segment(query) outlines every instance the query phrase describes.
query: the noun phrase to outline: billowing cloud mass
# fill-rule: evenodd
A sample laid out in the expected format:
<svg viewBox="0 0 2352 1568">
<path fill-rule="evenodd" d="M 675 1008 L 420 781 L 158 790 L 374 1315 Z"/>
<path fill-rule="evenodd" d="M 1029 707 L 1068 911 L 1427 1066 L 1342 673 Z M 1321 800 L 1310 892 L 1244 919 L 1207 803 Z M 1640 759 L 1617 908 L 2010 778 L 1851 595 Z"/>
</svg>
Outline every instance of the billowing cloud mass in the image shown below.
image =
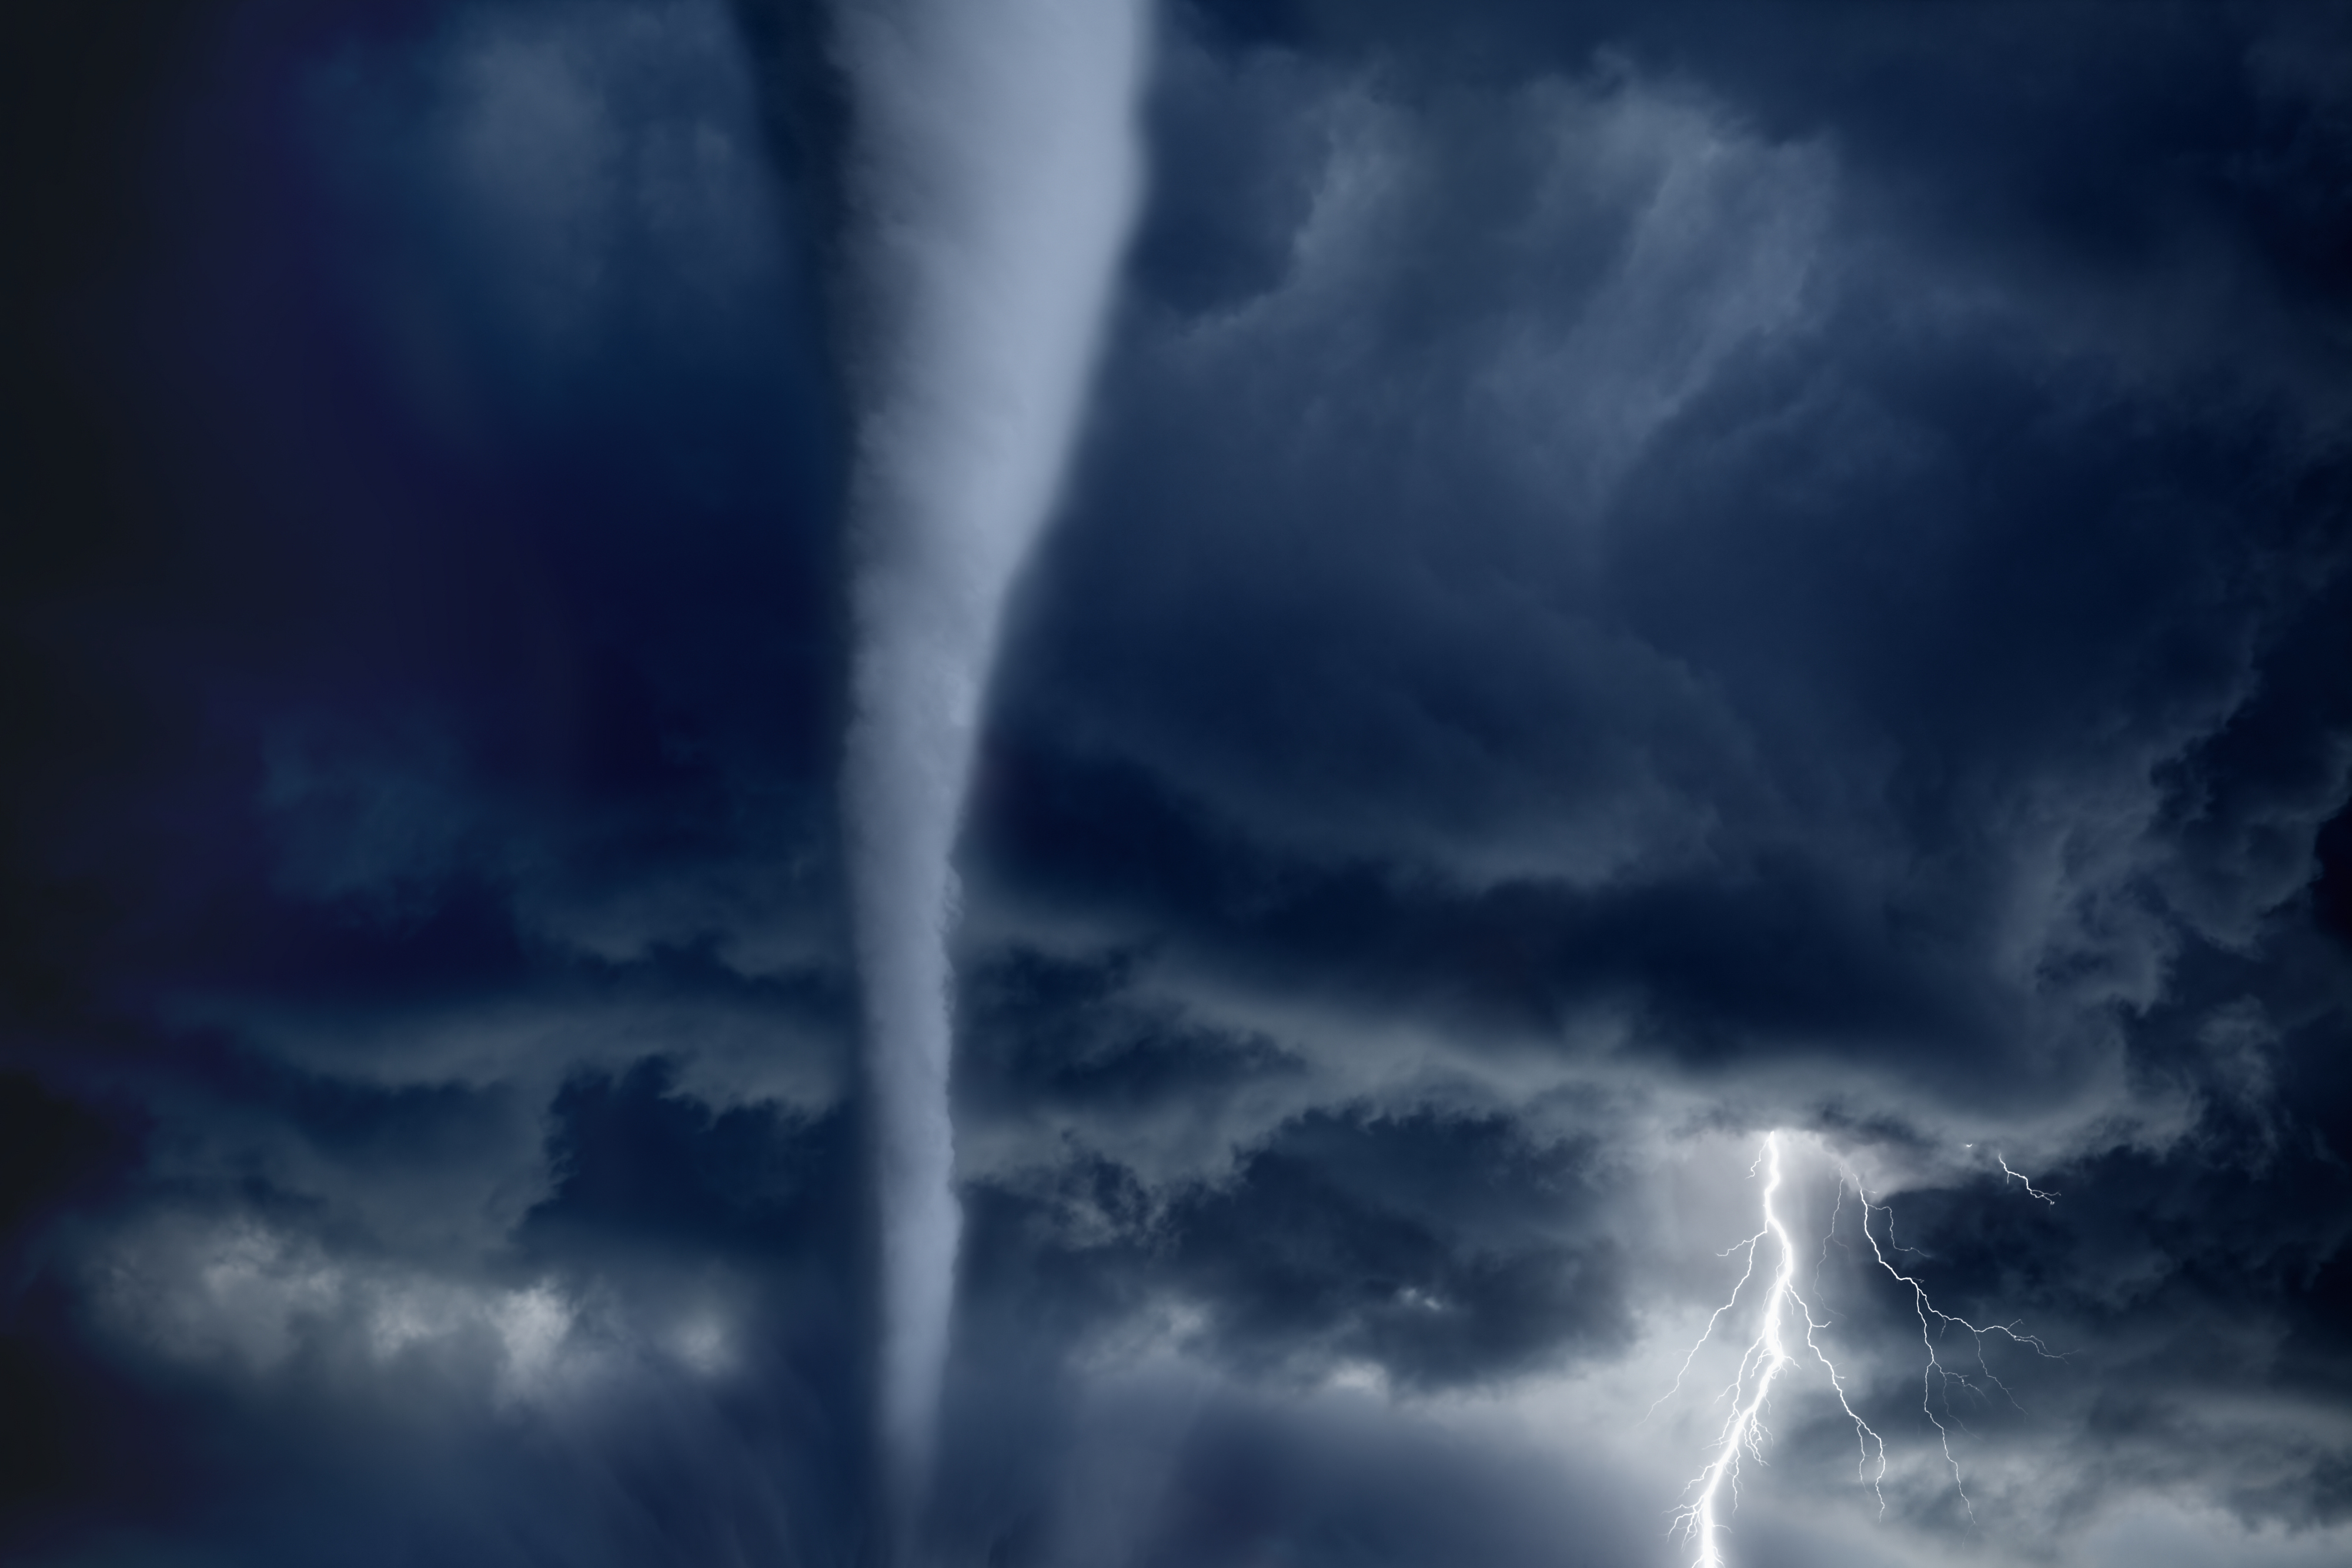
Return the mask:
<svg viewBox="0 0 2352 1568">
<path fill-rule="evenodd" d="M 33 1565 L 853 1563 L 881 1553 L 974 1568 L 1657 1564 L 2332 1564 L 2352 1552 L 2352 27 L 2322 6 L 1525 5 L 1501 0 L 832 7 L 792 0 L 23 1 L 0 16 L 0 1558 Z M 1785 1309 L 1762 1445 L 1709 1542 L 1677 1538 L 1784 1263 L 1837 1385 Z M 927 1270 L 892 1273 L 891 1140 L 920 1128 Z M 925 1499 L 882 1471 L 935 1409 Z M 921 1354 L 888 1305 L 930 1281 Z M 890 1072 L 889 1008 L 926 1054 Z"/>
</svg>

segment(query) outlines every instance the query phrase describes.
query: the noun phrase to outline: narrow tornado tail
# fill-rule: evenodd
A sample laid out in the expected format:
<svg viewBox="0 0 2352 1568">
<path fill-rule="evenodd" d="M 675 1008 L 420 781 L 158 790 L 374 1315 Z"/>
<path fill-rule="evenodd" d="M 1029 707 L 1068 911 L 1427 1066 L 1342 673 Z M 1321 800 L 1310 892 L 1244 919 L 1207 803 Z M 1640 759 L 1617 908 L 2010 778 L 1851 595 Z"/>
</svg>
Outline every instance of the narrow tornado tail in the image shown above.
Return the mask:
<svg viewBox="0 0 2352 1568">
<path fill-rule="evenodd" d="M 948 935 L 957 901 L 950 861 L 1002 605 L 1014 571 L 1055 499 L 1139 184 L 1136 110 L 1146 39 L 1144 0 L 836 0 L 835 38 L 852 97 L 848 256 L 857 445 L 851 493 L 856 662 L 843 784 L 855 938 L 861 975 L 879 1219 L 881 1329 L 877 1422 L 891 1532 L 903 1542 L 929 1482 L 961 1216 L 952 1191 Z"/>
</svg>

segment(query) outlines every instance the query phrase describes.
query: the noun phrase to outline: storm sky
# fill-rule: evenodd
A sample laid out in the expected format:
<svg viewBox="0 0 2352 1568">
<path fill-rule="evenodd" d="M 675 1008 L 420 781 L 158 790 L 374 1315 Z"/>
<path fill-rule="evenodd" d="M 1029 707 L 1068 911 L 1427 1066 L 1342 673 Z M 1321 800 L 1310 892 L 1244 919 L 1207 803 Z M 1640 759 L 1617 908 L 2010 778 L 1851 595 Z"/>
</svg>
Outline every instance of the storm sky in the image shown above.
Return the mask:
<svg viewBox="0 0 2352 1568">
<path fill-rule="evenodd" d="M 961 1234 L 931 1480 L 919 1502 L 878 1489 L 876 1127 L 854 900 L 858 632 L 856 506 L 877 362 L 875 202 L 849 0 L 13 0 L 0 33 L 0 1559 L 41 1567 L 873 1565 L 883 1543 L 926 1568 L 1667 1568 L 1761 1299 L 1753 1281 L 1675 1379 L 1746 1264 L 1775 1130 L 1798 1277 L 1885 1477 L 1801 1343 L 1717 1546 L 1733 1565 L 2330 1565 L 2352 1557 L 2352 21 L 2331 5 L 1166 0 L 1148 14 L 1137 200 L 1050 511 L 969 672 L 982 686 L 951 880 L 951 1107 Z M 1070 188 L 1015 164 L 927 192 L 1053 256 Z M 1056 69 L 971 24 L 993 85 L 921 99 L 933 132 L 979 101 L 1055 103 Z M 953 245 L 926 256 L 977 338 L 1076 352 L 961 283 Z M 2035 1336 L 2050 1354 L 1926 1319 L 1873 1244 L 1950 1315 Z"/>
</svg>

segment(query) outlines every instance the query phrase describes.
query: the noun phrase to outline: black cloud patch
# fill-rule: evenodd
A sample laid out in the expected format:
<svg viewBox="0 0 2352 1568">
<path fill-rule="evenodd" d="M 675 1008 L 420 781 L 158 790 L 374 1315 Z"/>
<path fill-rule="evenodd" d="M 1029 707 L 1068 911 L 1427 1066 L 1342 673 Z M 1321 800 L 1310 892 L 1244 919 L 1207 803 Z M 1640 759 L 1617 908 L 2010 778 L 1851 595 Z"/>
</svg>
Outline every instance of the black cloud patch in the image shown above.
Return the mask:
<svg viewBox="0 0 2352 1568">
<path fill-rule="evenodd" d="M 1501 1121 L 1451 1120 L 1426 1113 L 1399 1120 L 1318 1115 L 1284 1128 L 1267 1146 L 1245 1155 L 1231 1184 L 1179 1199 L 1165 1218 L 1170 1283 L 1210 1304 L 1224 1352 L 1248 1363 L 1303 1357 L 1310 1365 L 1369 1360 L 1408 1388 L 1505 1375 L 1569 1352 L 1599 1354 L 1626 1333 L 1612 1241 L 1583 1233 L 1598 1200 L 1585 1149 L 1530 1147 Z"/>
<path fill-rule="evenodd" d="M 1131 996 L 1139 955 L 1117 954 L 1093 961 L 1060 958 L 1020 947 L 973 965 L 961 1003 L 967 1040 L 960 1070 L 960 1098 L 971 1110 L 1017 1113 L 1021 1109 L 1066 1103 L 1113 1113 L 1205 1100 L 1252 1080 L 1297 1071 L 1297 1063 L 1264 1034 L 1220 1030 L 1186 1018 L 1171 1004 L 1152 1005 Z"/>
<path fill-rule="evenodd" d="M 553 1102 L 550 1159 L 555 1191 L 525 1218 L 523 1242 L 562 1251 L 566 1239 L 632 1239 L 643 1245 L 677 1247 L 697 1255 L 730 1250 L 764 1262 L 847 1245 L 848 1218 L 840 1200 L 853 1181 L 849 1145 L 838 1113 L 820 1123 L 795 1117 L 772 1103 L 719 1111 L 675 1091 L 675 1067 L 657 1058 L 634 1065 L 622 1078 L 584 1078 L 567 1084 Z"/>
<path fill-rule="evenodd" d="M 137 1160 L 138 1131 L 91 1107 L 51 1092 L 31 1077 L 0 1073 L 0 1388 L 15 1416 L 0 1437 L 0 1541 L 30 1539 L 26 1522 L 68 1502 L 86 1505 L 108 1493 L 99 1478 L 110 1474 L 131 1481 L 114 1491 L 115 1501 L 146 1493 L 164 1480 L 135 1436 L 89 1404 L 91 1368 L 77 1352 L 70 1301 L 53 1279 L 57 1253 L 71 1238 L 56 1233 L 76 1210 L 100 1205 Z"/>
<path fill-rule="evenodd" d="M 976 1192 L 971 1266 L 977 1305 L 1066 1288 L 1098 1314 L 1166 1301 L 1207 1317 L 1206 1325 L 1187 1332 L 1205 1352 L 1239 1368 L 1313 1381 L 1369 1367 L 1407 1390 L 1485 1383 L 1573 1357 L 1602 1354 L 1628 1334 L 1618 1243 L 1601 1221 L 1609 1186 L 1587 1145 L 1538 1143 L 1506 1120 L 1422 1113 L 1391 1117 L 1358 1112 L 1312 1113 L 1284 1124 L 1261 1145 L 1239 1153 L 1230 1177 L 1155 1189 L 1108 1157 L 1084 1156 Z M 1059 1280 L 1076 1270 L 1099 1278 Z"/>
</svg>

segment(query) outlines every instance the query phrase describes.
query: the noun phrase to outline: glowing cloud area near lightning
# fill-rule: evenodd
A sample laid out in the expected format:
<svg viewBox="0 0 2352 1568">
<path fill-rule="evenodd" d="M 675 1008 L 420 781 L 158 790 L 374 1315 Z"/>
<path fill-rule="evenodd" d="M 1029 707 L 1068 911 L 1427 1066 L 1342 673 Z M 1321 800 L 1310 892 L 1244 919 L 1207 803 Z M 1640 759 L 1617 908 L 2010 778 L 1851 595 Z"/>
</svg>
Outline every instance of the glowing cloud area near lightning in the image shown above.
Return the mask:
<svg viewBox="0 0 2352 1568">
<path fill-rule="evenodd" d="M 1856 1424 L 1858 1439 L 1876 1442 L 1880 1478 L 1885 1470 L 1885 1445 L 1846 1402 L 1842 1378 L 1813 1339 L 1822 1327 L 1796 1289 L 1796 1245 L 1776 1205 L 1782 1181 L 1780 1134 L 1769 1134 L 1756 1165 L 1766 1172 L 1760 1200 L 1764 1227 L 1733 1250 L 1745 1251 L 1746 1267 L 1725 1306 L 1718 1308 L 1676 1375 L 1675 1392 L 1692 1360 L 1755 1274 L 1758 1248 L 1769 1240 L 1774 1250 L 1774 1272 L 1767 1289 L 1760 1325 L 1741 1360 L 1728 1394 L 1732 1404 L 1710 1461 L 1694 1483 L 1695 1494 L 1677 1515 L 1677 1529 L 1699 1548 L 1694 1564 L 1707 1568 L 1721 1565 L 1719 1510 L 1727 1491 L 1735 1502 L 1743 1458 L 1762 1462 L 1764 1409 L 1778 1375 L 1794 1360 L 1786 1347 L 1783 1332 L 1791 1308 L 1804 1325 L 1806 1345 L 1827 1371 L 1842 1405 Z"/>
<path fill-rule="evenodd" d="M 1737 1507 L 1744 1464 L 1763 1464 L 1769 1434 L 1765 1416 L 1780 1375 L 1804 1359 L 1820 1366 L 1843 1413 L 1853 1423 L 1857 1447 L 1856 1480 L 1871 1485 L 1883 1518 L 1888 1453 L 1884 1437 L 1853 1407 L 1847 1383 L 1819 1336 L 1831 1326 L 1798 1287 L 1798 1242 L 1784 1214 L 1784 1132 L 1768 1133 L 1748 1176 L 1761 1178 L 1759 1229 L 1720 1255 L 1742 1255 L 1743 1271 L 1685 1356 L 1670 1388 L 1651 1407 L 1652 1414 L 1679 1393 L 1698 1354 L 1759 1279 L 1759 1263 L 1769 1262 L 1755 1325 L 1730 1382 L 1716 1397 L 1729 1409 L 1710 1447 L 1708 1461 L 1685 1489 L 1685 1500 L 1674 1515 L 1673 1533 L 1696 1546 L 1691 1568 L 1723 1568 L 1724 1515 Z M 1920 1410 L 1933 1428 L 1955 1489 L 1972 1522 L 1975 1515 L 1945 1420 L 1935 1412 L 1936 1394 L 1955 1385 L 1979 1393 L 1979 1383 L 2010 1393 L 1983 1358 L 1984 1341 L 1997 1334 L 2043 1357 L 2057 1359 L 2039 1337 L 2018 1333 L 2015 1323 L 1980 1325 L 1937 1308 L 1923 1284 L 1888 1256 L 1910 1250 L 1895 1242 L 1892 1207 L 1871 1203 L 1858 1176 L 1840 1164 L 1836 1203 L 1822 1241 L 1822 1254 L 1835 1239 L 1848 1188 L 1854 1192 L 1872 1259 L 1883 1273 L 1909 1290 L 1926 1357 L 1922 1371 Z M 1974 1354 L 1973 1373 L 1948 1365 L 1938 1345 L 1955 1327 L 1969 1336 Z M 2006 1182 L 2014 1179 L 2035 1199 L 2053 1204 L 2055 1195 L 2042 1192 L 1996 1155 Z M 1872 1221 L 1883 1215 L 1884 1244 Z M 1791 1346 L 1801 1333 L 1803 1356 Z"/>
</svg>

